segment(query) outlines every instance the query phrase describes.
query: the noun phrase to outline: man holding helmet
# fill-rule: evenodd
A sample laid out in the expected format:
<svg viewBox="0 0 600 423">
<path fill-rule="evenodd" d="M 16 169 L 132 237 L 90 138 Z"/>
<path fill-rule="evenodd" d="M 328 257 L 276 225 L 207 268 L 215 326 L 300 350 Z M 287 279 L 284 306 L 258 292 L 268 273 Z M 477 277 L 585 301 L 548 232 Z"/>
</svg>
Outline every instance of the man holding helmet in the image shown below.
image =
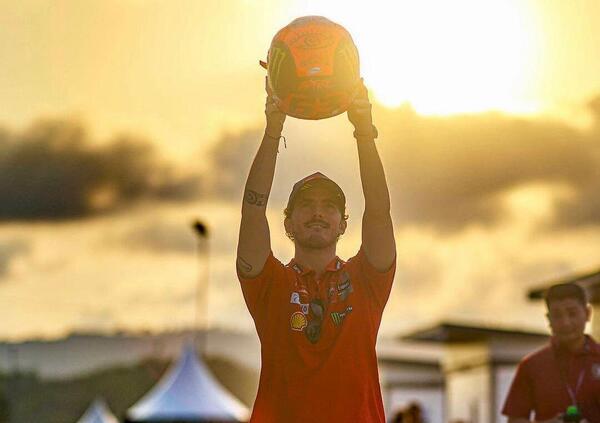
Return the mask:
<svg viewBox="0 0 600 423">
<path fill-rule="evenodd" d="M 395 268 L 396 253 L 388 190 L 382 165 L 375 144 L 377 132 L 372 123 L 371 109 L 366 88 L 361 83 L 360 92 L 348 110 L 348 117 L 355 129 L 365 206 L 362 222 L 362 245 L 357 255 L 345 262 L 336 256 L 337 240 L 347 230 L 346 199 L 340 186 L 319 171 L 298 181 L 292 189 L 285 212 L 285 229 L 295 248 L 294 258 L 285 266 L 272 255 L 266 207 L 274 175 L 279 141 L 286 115 L 277 108 L 267 88 L 265 133 L 250 170 L 245 189 L 237 255 L 237 268 L 245 301 L 252 316 L 261 342 L 261 371 L 258 394 L 254 406 L 251 422 L 269 423 L 318 422 L 352 423 L 357 422 L 385 422 L 379 383 L 375 345 L 382 313 L 391 289 Z"/>
</svg>

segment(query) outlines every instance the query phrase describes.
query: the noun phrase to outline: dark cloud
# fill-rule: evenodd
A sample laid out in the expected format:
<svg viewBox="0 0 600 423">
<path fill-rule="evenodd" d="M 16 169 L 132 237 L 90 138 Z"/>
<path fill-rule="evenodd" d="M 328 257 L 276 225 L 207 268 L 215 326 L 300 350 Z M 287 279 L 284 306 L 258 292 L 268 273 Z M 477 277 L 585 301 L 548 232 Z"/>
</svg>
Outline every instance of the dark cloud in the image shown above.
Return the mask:
<svg viewBox="0 0 600 423">
<path fill-rule="evenodd" d="M 407 108 L 392 112 L 381 111 L 383 132 L 386 142 L 381 145 L 391 191 L 395 201 L 396 222 L 402 225 L 418 224 L 430 226 L 441 231 L 455 231 L 471 224 L 489 225 L 499 222 L 504 212 L 500 198 L 502 194 L 514 188 L 531 183 L 542 183 L 568 185 L 577 195 L 570 202 L 556 205 L 559 218 L 555 225 L 568 224 L 598 223 L 600 215 L 600 203 L 592 192 L 598 189 L 599 144 L 593 141 L 600 133 L 596 130 L 589 132 L 579 131 L 559 122 L 505 116 L 500 114 L 485 114 L 446 118 L 420 117 Z"/>
<path fill-rule="evenodd" d="M 126 135 L 116 137 L 107 143 L 97 144 L 91 139 L 82 124 L 61 120 L 50 120 L 36 123 L 21 133 L 12 134 L 6 130 L 0 130 L 0 220 L 56 220 L 82 217 L 123 208 L 141 199 L 151 199 L 159 201 L 183 201 L 197 196 L 199 187 L 198 177 L 192 176 L 180 177 L 173 168 L 159 159 L 150 142 L 142 138 Z"/>
<path fill-rule="evenodd" d="M 597 121 L 592 130 L 583 131 L 557 121 L 509 116 L 491 113 L 440 118 L 419 116 L 407 107 L 395 110 L 377 109 L 374 116 L 380 131 L 379 149 L 384 161 L 393 202 L 396 223 L 401 226 L 421 225 L 446 233 L 460 230 L 470 225 L 492 225 L 500 223 L 505 213 L 502 198 L 508 191 L 527 184 L 538 183 L 569 187 L 573 195 L 556 203 L 556 221 L 552 223 L 553 229 L 600 224 L 600 114 L 600 96 L 589 102 L 589 109 Z M 208 198 L 240 202 L 247 173 L 261 138 L 261 129 L 249 129 L 240 133 L 223 135 L 204 158 L 209 165 L 200 185 L 198 176 L 189 174 L 182 176 L 172 167 L 160 160 L 148 141 L 132 136 L 122 136 L 102 144 L 92 142 L 81 124 L 63 121 L 39 122 L 22 133 L 16 135 L 0 128 L 0 220 L 64 219 L 91 215 L 125 207 L 141 199 L 178 201 L 196 198 L 202 193 Z M 281 158 L 285 165 L 302 166 L 306 163 L 323 163 L 323 151 L 302 148 L 302 160 L 292 161 L 299 153 L 290 151 Z M 340 175 L 350 181 L 356 180 L 356 166 L 340 166 Z M 289 133 L 291 139 L 300 140 L 304 134 Z"/>
<path fill-rule="evenodd" d="M 208 182 L 210 195 L 216 198 L 233 201 L 241 201 L 243 190 L 252 161 L 262 138 L 262 129 L 249 129 L 238 133 L 227 133 L 223 135 L 208 153 L 208 159 L 211 164 L 211 174 L 205 176 Z"/>
<path fill-rule="evenodd" d="M 585 184 L 578 186 L 574 196 L 558 201 L 556 205 L 557 213 L 556 219 L 552 223 L 551 227 L 555 229 L 563 229 L 587 226 L 595 226 L 600 225 L 600 166 L 600 158 L 599 158 L 594 172 L 589 181 Z"/>
<path fill-rule="evenodd" d="M 440 232 L 449 233 L 461 230 L 470 225 L 496 225 L 505 215 L 502 198 L 508 191 L 528 184 L 539 183 L 568 187 L 574 192 L 574 196 L 556 203 L 557 220 L 551 224 L 555 227 L 600 224 L 600 123 L 600 96 L 589 103 L 589 109 L 595 117 L 597 123 L 592 130 L 580 130 L 559 121 L 509 116 L 498 113 L 490 113 L 448 117 L 421 117 L 407 107 L 394 110 L 376 109 L 375 118 L 380 134 L 379 149 L 385 165 L 392 198 L 396 224 L 403 226 L 417 225 L 430 227 Z M 261 134 L 260 130 L 251 130 L 235 135 L 225 135 L 216 144 L 210 155 L 215 170 L 212 194 L 223 199 L 239 201 L 250 164 L 258 146 Z M 304 149 L 301 163 L 322 163 L 324 151 L 310 151 Z M 339 166 L 347 181 L 356 180 L 355 166 Z M 290 139 L 300 140 L 303 134 L 289 134 Z"/>
<path fill-rule="evenodd" d="M 588 141 L 590 158 L 594 161 L 594 166 L 589 178 L 577 186 L 573 196 L 567 199 L 560 200 L 557 204 L 557 218 L 553 223 L 555 228 L 563 229 L 573 227 L 577 227 L 595 225 L 600 225 L 600 94 L 590 101 L 588 105 L 590 113 L 594 119 L 594 124 L 593 128 L 590 132 Z"/>
<path fill-rule="evenodd" d="M 30 247 L 29 243 L 24 240 L 20 239 L 13 239 L 5 241 L 0 241 L 0 279 L 7 274 L 10 268 L 10 265 L 13 260 L 19 256 L 26 254 L 30 251 Z"/>
</svg>

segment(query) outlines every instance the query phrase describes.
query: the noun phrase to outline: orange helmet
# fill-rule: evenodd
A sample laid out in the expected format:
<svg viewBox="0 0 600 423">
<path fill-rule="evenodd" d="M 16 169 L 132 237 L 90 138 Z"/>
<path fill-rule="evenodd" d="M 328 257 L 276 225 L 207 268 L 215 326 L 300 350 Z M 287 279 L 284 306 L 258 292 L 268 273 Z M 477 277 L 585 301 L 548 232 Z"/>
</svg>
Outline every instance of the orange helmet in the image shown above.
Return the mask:
<svg viewBox="0 0 600 423">
<path fill-rule="evenodd" d="M 269 50 L 267 63 L 260 62 L 267 69 L 269 86 L 274 100 L 281 111 L 296 118 L 314 120 L 328 118 L 345 112 L 355 96 L 360 79 L 358 51 L 348 31 L 340 25 L 320 16 L 307 16 L 296 19 L 277 33 L 273 39 Z"/>
</svg>

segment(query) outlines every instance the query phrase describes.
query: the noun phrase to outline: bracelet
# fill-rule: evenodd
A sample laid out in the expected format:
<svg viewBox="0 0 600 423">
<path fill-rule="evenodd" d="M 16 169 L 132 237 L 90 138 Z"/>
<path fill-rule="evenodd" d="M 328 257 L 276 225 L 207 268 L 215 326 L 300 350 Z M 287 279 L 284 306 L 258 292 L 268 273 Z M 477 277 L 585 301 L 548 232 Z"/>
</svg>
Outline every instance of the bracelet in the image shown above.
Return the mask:
<svg viewBox="0 0 600 423">
<path fill-rule="evenodd" d="M 267 133 L 267 131 L 265 131 L 265 137 L 266 137 L 278 142 L 282 139 L 283 139 L 284 144 L 284 148 L 288 149 L 287 148 L 287 145 L 285 136 L 281 135 L 277 137 L 275 137 Z"/>
<path fill-rule="evenodd" d="M 373 126 L 372 124 L 372 129 L 370 133 L 358 133 L 356 129 L 353 134 L 355 139 L 364 138 L 369 138 L 376 139 L 378 136 L 378 131 L 374 124 Z"/>
<path fill-rule="evenodd" d="M 276 141 L 279 141 L 281 139 L 282 135 L 278 136 L 274 136 L 270 135 L 267 131 L 264 132 L 265 136 Z"/>
</svg>

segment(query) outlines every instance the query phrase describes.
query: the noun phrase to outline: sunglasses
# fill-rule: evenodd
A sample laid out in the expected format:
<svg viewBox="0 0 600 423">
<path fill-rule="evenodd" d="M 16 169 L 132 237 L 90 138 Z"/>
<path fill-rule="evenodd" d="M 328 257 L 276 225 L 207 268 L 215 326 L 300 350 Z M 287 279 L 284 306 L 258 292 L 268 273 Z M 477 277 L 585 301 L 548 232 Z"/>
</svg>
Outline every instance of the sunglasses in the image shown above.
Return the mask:
<svg viewBox="0 0 600 423">
<path fill-rule="evenodd" d="M 322 322 L 323 322 L 324 308 L 323 302 L 319 299 L 315 299 L 309 303 L 309 323 L 305 329 L 305 333 L 309 341 L 314 344 L 320 339 Z"/>
</svg>

